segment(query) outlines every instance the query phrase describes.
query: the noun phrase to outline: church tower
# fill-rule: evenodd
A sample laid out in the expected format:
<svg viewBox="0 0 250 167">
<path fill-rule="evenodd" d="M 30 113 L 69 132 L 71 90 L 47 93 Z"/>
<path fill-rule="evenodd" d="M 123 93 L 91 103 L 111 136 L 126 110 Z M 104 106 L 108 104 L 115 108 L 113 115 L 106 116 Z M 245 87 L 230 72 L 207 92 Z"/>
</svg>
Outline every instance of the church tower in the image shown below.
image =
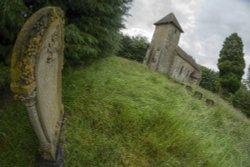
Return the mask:
<svg viewBox="0 0 250 167">
<path fill-rule="evenodd" d="M 152 69 L 160 72 L 165 74 L 169 74 L 170 73 L 171 65 L 172 65 L 174 60 L 173 56 L 176 48 L 178 44 L 180 38 L 180 34 L 184 32 L 183 31 L 178 21 L 173 13 L 171 13 L 161 19 L 154 24 L 156 26 L 155 29 L 151 43 L 146 55 L 143 63 L 150 67 Z"/>
</svg>

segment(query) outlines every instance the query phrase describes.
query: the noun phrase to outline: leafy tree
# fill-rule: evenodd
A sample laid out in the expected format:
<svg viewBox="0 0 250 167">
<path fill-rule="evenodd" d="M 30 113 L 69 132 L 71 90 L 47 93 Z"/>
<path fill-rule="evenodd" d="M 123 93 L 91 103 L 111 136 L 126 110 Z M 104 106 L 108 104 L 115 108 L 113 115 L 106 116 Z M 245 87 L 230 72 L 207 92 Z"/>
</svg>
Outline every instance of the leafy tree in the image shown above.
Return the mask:
<svg viewBox="0 0 250 167">
<path fill-rule="evenodd" d="M 219 76 L 218 72 L 216 72 L 206 67 L 202 66 L 200 66 L 200 67 L 202 74 L 202 78 L 200 84 L 200 86 L 215 93 L 217 93 L 219 90 Z"/>
<path fill-rule="evenodd" d="M 131 37 L 127 35 L 121 34 L 121 44 L 120 48 L 118 52 L 118 56 L 124 57 L 133 60 L 135 60 L 142 63 L 143 59 L 144 58 L 149 45 L 149 43 L 146 37 L 140 36 L 135 36 Z"/>
<path fill-rule="evenodd" d="M 1 66 L 8 67 L 12 48 L 18 33 L 24 23 L 34 12 L 43 7 L 48 5 L 61 7 L 64 10 L 66 22 L 65 27 L 65 55 L 67 64 L 72 65 L 86 63 L 98 58 L 107 56 L 115 53 L 119 47 L 119 30 L 124 27 L 123 22 L 123 16 L 126 15 L 132 0 L 107 0 L 103 1 L 93 0 L 82 0 L 76 1 L 64 0 L 66 1 L 58 0 L 39 0 L 35 1 L 31 0 L 16 0 L 12 1 L 8 0 L 0 0 L 0 43 L 0 62 Z"/>
<path fill-rule="evenodd" d="M 80 42 L 75 42 L 75 46 L 77 45 L 78 50 L 81 47 L 85 49 L 80 49 L 84 52 L 77 52 L 72 48 L 66 46 L 66 51 L 69 55 L 67 57 L 72 59 L 75 63 L 78 59 L 86 61 L 94 59 L 100 57 L 104 57 L 112 54 L 116 52 L 119 46 L 119 32 L 120 28 L 124 27 L 123 22 L 123 16 L 129 8 L 129 4 L 132 0 L 107 0 L 103 1 L 93 0 L 83 0 L 79 1 L 66 1 L 62 7 L 66 13 L 67 20 L 68 24 L 73 24 L 77 29 L 81 31 L 80 36 L 76 35 L 71 37 L 71 41 L 70 39 L 69 42 L 76 41 Z M 73 27 L 67 28 L 66 26 L 66 31 L 74 31 Z M 69 46 L 72 44 L 68 42 Z M 74 32 L 67 32 L 70 33 L 76 33 Z M 57 4 L 60 5 L 60 3 Z"/>
<path fill-rule="evenodd" d="M 243 49 L 243 43 L 241 39 L 238 35 L 237 33 L 234 33 L 225 39 L 222 50 L 220 52 L 218 63 L 220 83 L 222 89 L 221 93 L 225 96 L 231 93 L 233 94 L 240 88 L 242 75 L 244 74 L 244 70 L 245 64 L 243 56 L 244 56 Z"/>
<path fill-rule="evenodd" d="M 28 8 L 24 3 L 23 1 L 16 1 L 0 0 L 0 30 L 1 28 L 0 35 L 0 39 L 1 37 L 0 44 L 0 64 L 1 62 L 4 66 L 5 65 L 9 64 L 9 60 L 6 58 L 11 55 L 11 50 L 17 34 L 20 30 L 26 19 L 26 14 L 30 13 L 31 12 Z"/>
<path fill-rule="evenodd" d="M 10 68 L 9 70 L 8 66 L 0 64 L 0 88 L 5 86 L 9 81 L 9 72 Z"/>
<path fill-rule="evenodd" d="M 250 118 L 250 91 L 247 90 L 242 86 L 235 94 L 232 102 L 234 106 L 235 107 L 241 110 L 246 116 Z"/>
</svg>

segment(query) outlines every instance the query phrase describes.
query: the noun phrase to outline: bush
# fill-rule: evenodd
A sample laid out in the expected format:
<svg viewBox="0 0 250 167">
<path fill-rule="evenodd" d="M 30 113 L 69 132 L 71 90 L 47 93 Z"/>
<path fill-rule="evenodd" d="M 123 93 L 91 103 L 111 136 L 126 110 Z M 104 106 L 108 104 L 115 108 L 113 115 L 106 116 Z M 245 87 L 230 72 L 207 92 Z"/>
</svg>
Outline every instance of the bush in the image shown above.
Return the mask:
<svg viewBox="0 0 250 167">
<path fill-rule="evenodd" d="M 200 86 L 206 89 L 215 93 L 217 93 L 219 90 L 220 85 L 219 82 L 219 76 L 218 72 L 216 72 L 206 67 L 202 66 L 200 66 L 200 68 L 202 72 L 202 78 L 200 84 Z"/>
<path fill-rule="evenodd" d="M 220 85 L 222 86 L 223 90 L 223 93 L 225 96 L 230 93 L 234 94 L 239 89 L 241 85 L 241 82 L 239 82 L 237 76 L 235 74 L 231 73 L 227 73 L 223 78 L 220 78 Z M 228 89 L 223 89 L 225 88 L 226 88 Z"/>
<path fill-rule="evenodd" d="M 7 85 L 9 82 L 9 74 L 10 76 L 9 71 L 9 67 L 5 65 L 0 64 L 0 88 Z"/>
<path fill-rule="evenodd" d="M 239 89 L 235 94 L 235 95 L 233 99 L 233 103 L 234 107 L 235 107 L 241 110 L 246 116 L 250 118 L 250 91 L 248 91 L 244 88 L 243 87 Z"/>
<path fill-rule="evenodd" d="M 47 0 L 32 1 L 28 0 L 8 1 L 10 0 L 0 0 L 0 43 L 0 64 L 6 63 L 7 60 L 10 59 L 11 51 L 18 33 L 27 19 L 35 12 L 39 9 L 46 6 L 56 6 L 62 8 L 65 13 L 65 56 L 67 64 L 73 66 L 84 63 L 86 63 L 97 58 L 104 57 L 114 54 L 119 46 L 119 30 L 124 27 L 123 22 L 123 17 L 127 12 L 132 0 L 108 0 L 104 1 L 90 0 L 75 1 Z M 7 76 L 8 74 L 3 73 L 7 71 L 1 69 L 1 78 L 0 86 L 7 81 L 2 75 Z"/>
<path fill-rule="evenodd" d="M 121 44 L 120 48 L 118 52 L 118 56 L 124 57 L 133 60 L 135 60 L 142 63 L 146 53 L 147 49 L 149 45 L 149 42 L 148 42 L 146 37 L 141 36 L 137 36 L 129 37 L 131 36 L 121 34 Z"/>
<path fill-rule="evenodd" d="M 65 27 L 65 53 L 66 63 L 68 64 L 72 64 L 77 65 L 82 63 L 85 62 L 85 63 L 98 57 L 97 56 L 98 51 L 96 47 L 97 42 L 98 43 L 97 39 L 90 34 L 85 33 L 81 31 L 80 30 L 76 25 L 72 24 L 71 24 Z"/>
</svg>

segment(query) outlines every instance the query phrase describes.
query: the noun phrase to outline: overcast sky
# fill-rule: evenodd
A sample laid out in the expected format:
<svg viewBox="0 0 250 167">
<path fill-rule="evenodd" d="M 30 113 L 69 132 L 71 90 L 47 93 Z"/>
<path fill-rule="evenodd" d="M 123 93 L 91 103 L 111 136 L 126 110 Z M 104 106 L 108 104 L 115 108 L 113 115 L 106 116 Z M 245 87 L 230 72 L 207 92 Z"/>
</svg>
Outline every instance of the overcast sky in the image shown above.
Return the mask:
<svg viewBox="0 0 250 167">
<path fill-rule="evenodd" d="M 150 42 L 154 31 L 154 23 L 162 18 L 171 12 L 175 14 L 184 31 L 184 32 L 181 36 L 179 44 L 187 53 L 194 57 L 198 64 L 203 65 L 212 69 L 217 70 L 217 61 L 219 57 L 219 53 L 222 47 L 225 38 L 234 32 L 237 32 L 242 39 L 244 44 L 244 48 L 246 67 L 250 64 L 250 0 L 176 0 L 134 0 L 129 13 L 131 15 L 126 20 L 126 29 L 122 32 L 132 35 L 136 35 L 140 34 L 146 36 Z"/>
</svg>

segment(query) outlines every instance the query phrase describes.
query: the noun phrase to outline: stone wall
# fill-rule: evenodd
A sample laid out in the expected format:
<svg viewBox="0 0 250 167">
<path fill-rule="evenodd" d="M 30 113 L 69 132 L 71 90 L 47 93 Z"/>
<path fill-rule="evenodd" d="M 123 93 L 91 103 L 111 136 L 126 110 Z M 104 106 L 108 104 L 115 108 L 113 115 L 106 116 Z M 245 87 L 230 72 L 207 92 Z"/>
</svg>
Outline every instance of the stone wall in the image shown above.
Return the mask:
<svg viewBox="0 0 250 167">
<path fill-rule="evenodd" d="M 180 36 L 180 32 L 174 25 L 170 24 L 165 24 L 163 25 L 156 26 L 156 27 L 151 43 L 145 58 L 144 63 L 148 65 L 152 70 L 156 70 L 160 72 L 165 74 L 169 74 L 173 61 L 173 57 L 175 50 L 176 47 L 179 41 Z"/>
<path fill-rule="evenodd" d="M 196 69 L 188 63 L 176 53 L 175 52 L 174 61 L 170 72 L 170 76 L 174 78 L 183 82 L 190 82 L 190 74 Z"/>
</svg>

